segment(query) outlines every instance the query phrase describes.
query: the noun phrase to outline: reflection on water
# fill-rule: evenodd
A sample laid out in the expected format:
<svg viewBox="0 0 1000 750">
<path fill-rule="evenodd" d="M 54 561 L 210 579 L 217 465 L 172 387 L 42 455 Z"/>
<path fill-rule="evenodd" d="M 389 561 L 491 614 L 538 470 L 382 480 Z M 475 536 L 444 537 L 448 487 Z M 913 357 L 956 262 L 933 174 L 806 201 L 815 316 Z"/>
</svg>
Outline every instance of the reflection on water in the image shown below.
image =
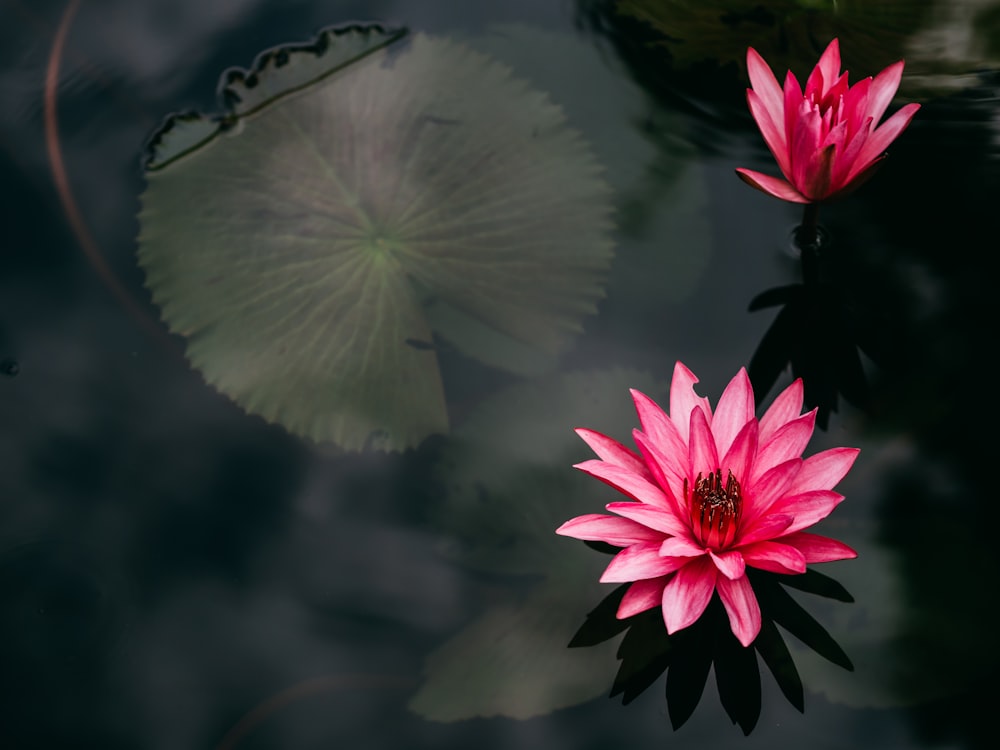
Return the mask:
<svg viewBox="0 0 1000 750">
<path fill-rule="evenodd" d="M 251 1 L 81 3 L 66 41 L 58 89 L 59 134 L 69 184 L 104 260 L 134 298 L 146 301 L 135 257 L 142 143 L 165 112 L 210 108 L 219 69 L 332 24 L 368 18 L 475 45 L 551 96 L 605 164 L 617 211 L 616 253 L 598 310 L 544 377 L 527 368 L 509 374 L 465 356 L 456 345 L 436 345 L 453 433 L 396 455 L 331 456 L 253 417 L 207 387 L 177 354 L 155 342 L 112 300 L 82 255 L 54 189 L 44 134 L 43 84 L 54 34 L 67 3 L 0 0 L 0 74 L 7 104 L 0 113 L 0 179 L 4 200 L 4 270 L 0 277 L 0 355 L 20 370 L 0 379 L 0 578 L 2 653 L 0 744 L 12 747 L 215 747 L 260 706 L 279 706 L 242 735 L 236 747 L 592 747 L 671 742 L 683 746 L 990 747 L 996 654 L 990 591 L 996 565 L 985 530 L 970 535 L 969 525 L 992 518 L 991 454 L 996 413 L 989 348 L 996 259 L 989 232 L 997 180 L 996 2 L 838 2 L 839 16 L 819 2 L 784 2 L 717 4 L 670 2 L 499 3 Z M 755 294 L 799 281 L 785 242 L 798 214 L 747 190 L 731 175 L 735 166 L 765 167 L 769 159 L 746 111 L 739 63 L 747 43 L 775 45 L 768 59 L 804 72 L 827 41 L 818 32 L 837 27 L 850 69 L 874 71 L 902 55 L 908 60 L 903 95 L 923 101 L 922 115 L 896 144 L 879 178 L 850 200 L 824 208 L 823 222 L 835 239 L 834 289 L 864 330 L 870 415 L 841 403 L 815 446 L 860 445 L 863 457 L 841 488 L 852 500 L 833 534 L 859 549 L 858 576 L 836 571 L 858 601 L 823 609 L 817 596 L 799 599 L 851 656 L 854 675 L 787 643 L 804 687 L 805 716 L 780 694 L 792 684 L 762 675 L 760 721 L 746 739 L 725 720 L 718 702 L 704 699 L 674 734 L 659 690 L 625 691 L 629 706 L 602 698 L 566 705 L 611 690 L 617 663 L 612 653 L 603 689 L 587 666 L 565 685 L 538 676 L 587 660 L 592 649 L 549 650 L 564 627 L 566 644 L 601 596 L 571 582 L 595 580 L 593 550 L 565 555 L 551 528 L 601 501 L 568 466 L 582 459 L 571 428 L 592 420 L 601 385 L 575 388 L 596 372 L 645 373 L 652 391 L 679 357 L 693 364 L 712 394 L 750 357 L 774 319 L 774 310 L 746 313 Z M 726 676 L 709 673 L 704 689 L 725 688 Z"/>
</svg>

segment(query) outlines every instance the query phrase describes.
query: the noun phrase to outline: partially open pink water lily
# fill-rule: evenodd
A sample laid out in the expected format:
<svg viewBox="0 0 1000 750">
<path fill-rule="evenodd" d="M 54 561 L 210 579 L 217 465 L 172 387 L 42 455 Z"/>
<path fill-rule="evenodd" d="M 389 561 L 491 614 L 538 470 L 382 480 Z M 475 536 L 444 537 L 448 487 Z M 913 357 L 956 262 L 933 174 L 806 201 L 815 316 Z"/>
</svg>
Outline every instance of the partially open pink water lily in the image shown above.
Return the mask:
<svg viewBox="0 0 1000 750">
<path fill-rule="evenodd" d="M 755 416 L 753 390 L 745 369 L 741 369 L 728 385 L 713 412 L 707 399 L 694 393 L 695 375 L 679 361 L 673 373 L 668 416 L 654 401 L 638 391 L 631 391 L 642 429 L 632 431 L 639 453 L 600 433 L 581 428 L 577 432 L 599 457 L 575 466 L 627 495 L 631 500 L 610 503 L 605 508 L 617 515 L 589 514 L 570 519 L 556 530 L 558 534 L 622 547 L 602 575 L 601 582 L 631 582 L 616 614 L 620 620 L 660 605 L 668 634 L 693 624 L 702 615 L 717 590 L 728 615 L 733 633 L 744 646 L 750 645 L 761 629 L 761 611 L 746 573 L 746 565 L 781 574 L 802 574 L 808 564 L 857 557 L 853 549 L 835 540 L 803 531 L 828 515 L 844 498 L 832 489 L 850 469 L 859 450 L 851 448 L 833 448 L 803 459 L 802 454 L 814 430 L 815 410 L 802 414 L 803 386 L 799 379 L 782 392 L 759 421 Z"/>
<path fill-rule="evenodd" d="M 799 203 L 815 203 L 838 197 L 855 189 L 866 180 L 884 157 L 886 149 L 907 126 L 921 105 L 906 104 L 882 124 L 878 124 L 899 87 L 904 65 L 902 60 L 887 67 L 874 78 L 869 77 L 849 87 L 847 72 L 840 73 L 841 61 L 838 39 L 833 39 L 808 78 L 804 92 L 791 70 L 786 74 L 783 91 L 768 65 L 756 50 L 748 48 L 747 67 L 752 87 L 747 93 L 750 110 L 785 179 L 742 168 L 736 170 L 740 177 L 751 186 L 784 200 Z"/>
</svg>

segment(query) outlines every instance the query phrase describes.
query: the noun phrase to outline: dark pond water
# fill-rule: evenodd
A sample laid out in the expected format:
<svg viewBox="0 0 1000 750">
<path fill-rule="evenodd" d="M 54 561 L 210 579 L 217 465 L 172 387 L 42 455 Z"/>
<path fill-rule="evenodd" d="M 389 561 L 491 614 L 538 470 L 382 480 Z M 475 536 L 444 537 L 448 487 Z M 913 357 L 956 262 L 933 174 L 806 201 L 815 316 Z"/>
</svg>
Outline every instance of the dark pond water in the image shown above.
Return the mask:
<svg viewBox="0 0 1000 750">
<path fill-rule="evenodd" d="M 0 0 L 0 177 L 2 229 L 0 323 L 0 746 L 12 748 L 281 748 L 930 747 L 991 747 L 998 667 L 995 451 L 998 414 L 994 366 L 1000 63 L 1000 5 L 989 0 L 758 3 L 657 1 L 325 2 L 318 0 Z M 235 343 L 218 381 L 243 395 L 231 398 L 209 385 L 185 357 L 186 314 L 214 297 L 156 305 L 139 258 L 140 195 L 151 187 L 141 167 L 147 140 L 173 111 L 219 112 L 218 76 L 276 45 L 308 42 L 320 28 L 365 20 L 410 30 L 412 50 L 450 40 L 500 61 L 557 105 L 603 171 L 601 197 L 614 221 L 602 230 L 604 210 L 531 222 L 508 216 L 524 276 L 543 278 L 525 235 L 546 247 L 595 225 L 599 238 L 564 259 L 570 266 L 592 255 L 608 271 L 540 286 L 538 311 L 559 295 L 581 294 L 580 330 L 540 356 L 490 332 L 440 319 L 409 338 L 411 351 L 437 356 L 431 377 L 389 364 L 378 382 L 337 380 L 357 359 L 317 365 L 331 380 L 303 381 L 299 368 L 332 337 L 354 335 L 389 308 L 341 309 L 345 330 L 332 333 L 302 308 L 232 331 L 232 341 L 267 341 L 263 359 L 241 359 Z M 850 673 L 786 636 L 805 689 L 805 714 L 792 707 L 764 669 L 760 721 L 747 738 L 726 718 L 712 676 L 690 721 L 672 730 L 661 678 L 627 706 L 607 698 L 617 667 L 615 641 L 589 649 L 564 648 L 586 616 L 613 587 L 596 583 L 607 557 L 552 532 L 561 522 L 617 499 L 611 490 L 569 467 L 592 456 L 572 428 L 585 425 L 626 440 L 634 423 L 629 386 L 664 399 L 675 360 L 687 363 L 712 401 L 764 340 L 773 342 L 752 373 L 765 406 L 791 378 L 788 351 L 824 421 L 806 452 L 846 445 L 862 449 L 854 469 L 837 487 L 848 498 L 818 529 L 857 548 L 858 559 L 818 566 L 852 592 L 854 604 L 797 597 L 852 658 Z M 805 75 L 834 34 L 854 79 L 905 56 L 908 65 L 893 109 L 912 100 L 923 106 L 875 179 L 844 201 L 824 207 L 826 295 L 790 308 L 785 338 L 765 339 L 779 308 L 747 311 L 757 294 L 800 281 L 790 239 L 800 209 L 746 188 L 732 173 L 737 166 L 776 171 L 745 105 L 743 55 L 751 43 L 778 69 Z M 530 168 L 550 154 L 515 142 L 507 152 L 506 194 L 542 206 L 594 178 Z M 273 422 L 330 425 L 327 409 L 362 413 L 385 404 L 408 450 L 379 451 L 398 435 L 351 425 L 316 443 Z M 160 262 L 201 263 L 198 239 L 184 234 L 200 217 L 164 211 Z M 400 55 L 388 77 L 398 106 L 443 89 Z M 467 116 L 516 110 L 525 95 L 472 88 L 455 106 Z M 411 151 L 391 134 L 359 174 L 365 180 Z M 274 368 L 280 406 L 238 389 L 262 368 Z M 267 194 L 276 207 L 310 183 L 295 170 Z M 475 185 L 476 162 L 456 168 L 450 140 L 434 159 Z M 279 140 L 240 157 L 283 167 Z M 270 232 L 266 202 L 240 241 Z M 527 315 L 521 328 L 542 338 L 548 320 Z M 243 272 L 239 261 L 223 261 L 225 284 Z M 443 132 L 460 118 L 438 117 L 426 128 Z M 172 197 L 217 176 L 206 169 Z M 475 72 L 478 56 L 443 66 Z M 473 307 L 481 268 L 465 280 Z M 206 201 L 228 196 L 224 186 L 205 190 Z M 444 394 L 436 412 L 425 394 Z"/>
</svg>

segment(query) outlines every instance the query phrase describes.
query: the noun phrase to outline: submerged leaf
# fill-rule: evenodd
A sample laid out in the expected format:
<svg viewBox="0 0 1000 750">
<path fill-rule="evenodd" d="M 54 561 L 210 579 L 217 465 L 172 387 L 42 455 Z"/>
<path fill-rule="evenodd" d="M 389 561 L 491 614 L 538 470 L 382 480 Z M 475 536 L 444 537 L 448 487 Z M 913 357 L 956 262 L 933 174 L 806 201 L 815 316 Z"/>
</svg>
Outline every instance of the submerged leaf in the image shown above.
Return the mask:
<svg viewBox="0 0 1000 750">
<path fill-rule="evenodd" d="M 597 579 L 606 559 L 581 543 L 554 534 L 561 521 L 574 512 L 607 496 L 608 489 L 570 470 L 590 450 L 573 431 L 582 413 L 610 428 L 609 433 L 624 438 L 631 426 L 629 387 L 637 387 L 657 397 L 665 389 L 650 376 L 639 371 L 615 370 L 553 376 L 509 388 L 480 406 L 451 436 L 442 450 L 439 478 L 442 484 L 440 503 L 430 509 L 435 528 L 448 539 L 445 553 L 464 569 L 486 574 L 486 581 L 510 583 L 490 590 L 490 598 L 501 600 L 449 639 L 426 659 L 423 683 L 409 707 L 428 719 L 448 721 L 498 715 L 520 717 L 539 715 L 606 694 L 613 682 L 618 630 L 605 624 L 597 611 L 593 628 L 580 629 L 583 616 L 606 589 Z M 603 617 L 614 617 L 611 604 L 604 604 Z"/>
<path fill-rule="evenodd" d="M 301 435 L 351 448 L 403 449 L 449 427 L 435 347 L 435 333 L 448 337 L 454 317 L 426 316 L 427 308 L 452 310 L 550 360 L 568 344 L 586 314 L 594 312 L 611 254 L 610 194 L 590 149 L 548 97 L 511 75 L 510 69 L 458 44 L 420 34 L 391 45 L 400 35 L 371 26 L 324 32 L 316 43 L 265 52 L 250 73 L 228 72 L 222 94 L 230 110 L 218 118 L 177 117 L 155 138 L 142 210 L 139 257 L 154 299 L 171 329 L 188 338 L 188 357 L 206 380 L 246 409 Z M 455 345 L 496 365 L 499 357 L 483 356 L 481 336 L 454 335 Z"/>
<path fill-rule="evenodd" d="M 426 680 L 410 702 L 410 709 L 426 718 L 437 721 L 451 721 L 500 715 L 520 719 L 543 714 L 591 699 L 608 688 L 614 668 L 614 641 L 588 648 L 568 648 L 567 643 L 580 618 L 574 606 L 580 597 L 579 593 L 566 590 L 562 582 L 553 581 L 539 586 L 522 602 L 499 605 L 487 611 L 428 657 L 425 667 Z"/>
</svg>

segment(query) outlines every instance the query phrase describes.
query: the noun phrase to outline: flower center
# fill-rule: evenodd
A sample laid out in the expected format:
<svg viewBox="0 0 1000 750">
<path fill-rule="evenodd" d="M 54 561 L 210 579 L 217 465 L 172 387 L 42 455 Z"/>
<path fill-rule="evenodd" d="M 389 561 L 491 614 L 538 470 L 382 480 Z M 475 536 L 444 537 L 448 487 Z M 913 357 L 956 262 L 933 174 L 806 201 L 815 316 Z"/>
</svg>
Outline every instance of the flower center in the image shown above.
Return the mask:
<svg viewBox="0 0 1000 750">
<path fill-rule="evenodd" d="M 695 481 L 692 491 L 688 493 L 688 483 L 685 479 L 684 487 L 694 534 L 701 543 L 716 550 L 723 549 L 729 546 L 735 538 L 742 507 L 741 487 L 730 470 L 724 487 L 722 481 L 721 468 L 705 477 L 699 473 Z"/>
</svg>

